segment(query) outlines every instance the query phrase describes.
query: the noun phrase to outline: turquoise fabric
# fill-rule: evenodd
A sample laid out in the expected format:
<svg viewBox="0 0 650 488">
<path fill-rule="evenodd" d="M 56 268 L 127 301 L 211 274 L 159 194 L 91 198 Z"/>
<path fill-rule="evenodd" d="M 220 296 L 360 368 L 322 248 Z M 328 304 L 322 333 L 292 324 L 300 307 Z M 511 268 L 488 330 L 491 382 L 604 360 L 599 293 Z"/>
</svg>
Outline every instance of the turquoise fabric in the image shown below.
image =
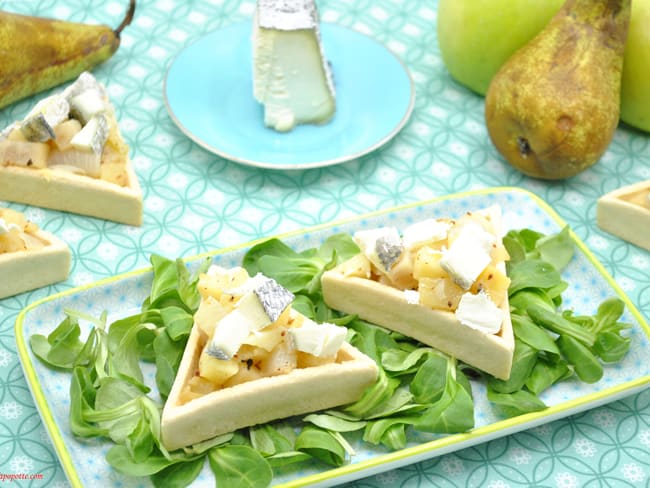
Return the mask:
<svg viewBox="0 0 650 488">
<path fill-rule="evenodd" d="M 357 160 L 330 167 L 297 171 L 275 171 L 238 165 L 206 152 L 182 134 L 169 117 L 163 103 L 162 86 L 168 65 L 183 47 L 220 27 L 250 19 L 255 5 L 252 1 L 222 0 L 140 0 L 133 24 L 124 31 L 122 45 L 113 58 L 93 71 L 112 98 L 145 198 L 144 225 L 139 228 L 18 204 L 8 204 L 67 242 L 73 251 L 73 266 L 68 281 L 0 301 L 0 474 L 39 474 L 40 479 L 14 481 L 19 486 L 67 487 L 67 482 L 35 408 L 16 353 L 14 325 L 18 313 L 27 305 L 50 294 L 148 265 L 151 252 L 172 256 L 185 256 L 380 209 L 477 188 L 514 185 L 532 191 L 548 202 L 586 243 L 647 319 L 650 314 L 650 253 L 601 231 L 595 224 L 596 199 L 603 194 L 624 185 L 650 178 L 650 152 L 648 135 L 622 126 L 599 164 L 567 181 L 550 183 L 527 178 L 506 164 L 488 140 L 483 117 L 483 100 L 451 80 L 442 63 L 435 34 L 437 2 L 416 0 L 322 0 L 319 4 L 323 21 L 335 22 L 367 34 L 386 45 L 406 63 L 415 82 L 417 95 L 412 119 L 395 139 L 383 148 Z M 648 486 L 650 476 L 650 390 L 510 436 L 349 483 L 348 487 L 509 487 Z M 90 0 L 7 0 L 0 5 L 5 10 L 86 22 L 118 24 L 127 2 Z M 0 110 L 0 126 L 23 117 L 36 98 Z"/>
</svg>

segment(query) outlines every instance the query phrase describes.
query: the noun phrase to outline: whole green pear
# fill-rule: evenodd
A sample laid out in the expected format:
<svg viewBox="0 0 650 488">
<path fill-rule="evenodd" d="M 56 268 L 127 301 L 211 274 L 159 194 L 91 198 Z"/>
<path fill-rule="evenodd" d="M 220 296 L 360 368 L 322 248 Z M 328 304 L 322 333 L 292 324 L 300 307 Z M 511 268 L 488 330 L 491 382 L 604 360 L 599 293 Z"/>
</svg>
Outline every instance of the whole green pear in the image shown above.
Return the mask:
<svg viewBox="0 0 650 488">
<path fill-rule="evenodd" d="M 439 47 L 443 61 L 451 75 L 455 80 L 479 94 L 485 95 L 491 80 L 503 63 L 518 49 L 540 32 L 562 5 L 565 0 L 439 0 L 437 19 L 437 32 Z"/>
<path fill-rule="evenodd" d="M 650 0 L 633 0 L 632 5 L 631 17 L 625 50 L 622 77 L 620 119 L 632 126 L 642 130 L 650 132 Z"/>
</svg>

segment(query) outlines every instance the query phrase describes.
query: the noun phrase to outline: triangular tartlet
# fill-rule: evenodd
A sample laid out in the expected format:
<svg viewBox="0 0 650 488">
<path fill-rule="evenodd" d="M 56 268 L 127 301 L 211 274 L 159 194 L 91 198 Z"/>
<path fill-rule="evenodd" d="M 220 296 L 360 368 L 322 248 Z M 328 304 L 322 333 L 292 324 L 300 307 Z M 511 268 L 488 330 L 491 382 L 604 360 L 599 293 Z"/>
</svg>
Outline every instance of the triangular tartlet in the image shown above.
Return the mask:
<svg viewBox="0 0 650 488">
<path fill-rule="evenodd" d="M 23 120 L 14 122 L 0 133 L 0 200 L 10 201 L 81 214 L 132 225 L 141 225 L 143 209 L 141 189 L 129 158 L 129 149 L 121 135 L 114 111 L 103 86 L 89 73 L 85 72 L 64 90 L 39 101 Z"/>
<path fill-rule="evenodd" d="M 650 251 L 650 179 L 634 184 L 625 186 L 606 194 L 599 198 L 597 205 L 597 223 L 600 228 L 610 233 L 645 249 Z"/>
<path fill-rule="evenodd" d="M 67 279 L 70 268 L 71 256 L 68 246 L 62 241 L 50 233 L 43 231 L 35 224 L 26 220 L 21 213 L 10 209 L 0 208 L 0 277 L 0 299 L 38 288 Z"/>
<path fill-rule="evenodd" d="M 294 296 L 279 287 L 276 282 L 260 275 L 250 278 L 242 268 L 225 269 L 214 267 L 198 281 L 202 299 L 173 385 L 163 410 L 161 421 L 161 433 L 164 446 L 169 450 L 185 447 L 242 428 L 351 403 L 359 399 L 365 390 L 377 380 L 378 368 L 374 361 L 344 341 L 345 329 L 331 324 L 317 324 L 293 309 L 290 303 Z M 247 330 L 241 337 L 237 333 L 242 327 Z M 305 336 L 305 332 L 317 331 L 317 335 Z M 264 319 L 268 311 L 270 319 Z"/>
<path fill-rule="evenodd" d="M 355 314 L 367 321 L 401 333 L 437 349 L 498 378 L 507 379 L 511 371 L 514 349 L 514 337 L 510 318 L 504 260 L 508 257 L 501 240 L 500 208 L 491 207 L 482 211 L 469 213 L 460 219 L 432 219 L 413 225 L 401 236 L 395 228 L 381 228 L 354 234 L 363 251 L 359 254 L 322 275 L 322 285 L 325 302 L 332 308 L 350 314 Z M 484 259 L 471 259 L 474 247 L 472 239 L 475 234 L 487 250 L 478 252 Z M 467 226 L 477 232 L 461 231 Z M 440 265 L 442 256 L 447 260 Z M 453 267 L 453 273 L 446 272 Z"/>
</svg>

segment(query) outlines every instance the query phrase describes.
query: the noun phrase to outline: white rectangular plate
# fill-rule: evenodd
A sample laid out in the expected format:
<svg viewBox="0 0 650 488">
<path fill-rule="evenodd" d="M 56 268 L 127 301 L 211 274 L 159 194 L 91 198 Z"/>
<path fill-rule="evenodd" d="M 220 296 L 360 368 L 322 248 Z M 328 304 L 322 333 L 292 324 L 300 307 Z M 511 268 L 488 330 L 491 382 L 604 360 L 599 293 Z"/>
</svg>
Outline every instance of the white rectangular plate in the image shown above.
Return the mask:
<svg viewBox="0 0 650 488">
<path fill-rule="evenodd" d="M 427 459 L 516 432 L 604 404 L 642 390 L 650 383 L 650 329 L 629 299 L 584 244 L 574 236 L 578 252 L 563 274 L 571 286 L 564 294 L 564 308 L 573 308 L 579 314 L 592 314 L 604 298 L 617 295 L 627 304 L 623 320 L 631 324 L 632 347 L 626 357 L 618 364 L 605 367 L 604 377 L 596 384 L 567 381 L 549 388 L 542 396 L 549 409 L 510 419 L 501 418 L 487 400 L 484 384 L 472 383 L 475 402 L 476 429 L 464 434 L 440 436 L 409 431 L 407 448 L 394 452 L 364 443 L 355 437 L 350 439 L 357 453 L 346 466 L 334 469 L 316 462 L 286 467 L 276 472 L 274 484 L 278 486 L 328 486 L 353 480 Z M 148 479 L 126 477 L 113 470 L 106 462 L 104 456 L 111 444 L 100 440 L 79 440 L 70 434 L 68 424 L 70 374 L 50 370 L 35 358 L 28 345 L 30 335 L 50 333 L 64 317 L 64 308 L 71 308 L 99 316 L 105 309 L 113 320 L 137 311 L 149 291 L 152 277 L 151 269 L 143 269 L 51 296 L 29 306 L 18 317 L 15 330 L 19 355 L 37 407 L 72 486 L 134 487 L 150 486 Z M 358 229 L 390 225 L 400 228 L 428 217 L 456 217 L 468 212 L 496 204 L 502 206 L 505 229 L 531 228 L 546 234 L 558 232 L 565 224 L 549 206 L 528 191 L 511 188 L 496 188 L 454 195 L 379 212 L 279 236 L 286 243 L 299 250 L 317 246 L 330 235 L 342 232 L 351 233 Z M 215 263 L 227 267 L 239 265 L 246 251 L 258 241 L 210 253 Z M 206 462 L 206 466 L 192 487 L 214 487 L 214 478 Z M 152 368 L 144 368 L 148 383 L 155 389 Z M 81 323 L 86 333 L 90 325 Z"/>
</svg>

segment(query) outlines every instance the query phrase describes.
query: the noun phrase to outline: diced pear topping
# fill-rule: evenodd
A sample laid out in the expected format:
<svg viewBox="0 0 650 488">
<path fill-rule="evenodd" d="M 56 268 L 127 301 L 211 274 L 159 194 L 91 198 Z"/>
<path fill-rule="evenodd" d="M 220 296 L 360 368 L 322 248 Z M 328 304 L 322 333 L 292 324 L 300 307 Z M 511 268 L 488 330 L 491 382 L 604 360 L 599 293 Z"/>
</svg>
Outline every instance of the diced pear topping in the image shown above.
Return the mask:
<svg viewBox="0 0 650 488">
<path fill-rule="evenodd" d="M 37 224 L 28 221 L 23 213 L 7 208 L 0 208 L 0 254 L 21 251 L 27 251 L 40 249 L 44 247 L 47 243 L 36 235 L 39 229 Z"/>
<path fill-rule="evenodd" d="M 58 149 L 63 150 L 69 149 L 71 146 L 71 140 L 77 133 L 81 131 L 82 127 L 81 123 L 75 119 L 69 119 L 56 126 L 54 130 L 56 136 L 54 141 Z"/>
<path fill-rule="evenodd" d="M 4 140 L 0 142 L 0 164 L 9 164 L 19 166 L 38 168 L 46 168 L 50 150 L 48 145 L 44 143 Z"/>
<path fill-rule="evenodd" d="M 101 154 L 72 148 L 64 151 L 56 150 L 51 152 L 49 160 L 49 167 L 52 169 L 59 169 L 75 173 L 87 175 L 93 177 L 99 177 L 101 173 Z"/>
<path fill-rule="evenodd" d="M 251 278 L 234 290 L 224 290 L 225 293 L 235 296 L 239 296 L 234 309 L 228 314 L 220 319 L 216 325 L 212 338 L 206 348 L 207 353 L 221 359 L 230 359 L 244 342 L 251 332 L 258 331 L 275 322 L 293 301 L 294 295 L 276 282 L 276 281 L 261 274 L 259 274 Z"/>
</svg>

